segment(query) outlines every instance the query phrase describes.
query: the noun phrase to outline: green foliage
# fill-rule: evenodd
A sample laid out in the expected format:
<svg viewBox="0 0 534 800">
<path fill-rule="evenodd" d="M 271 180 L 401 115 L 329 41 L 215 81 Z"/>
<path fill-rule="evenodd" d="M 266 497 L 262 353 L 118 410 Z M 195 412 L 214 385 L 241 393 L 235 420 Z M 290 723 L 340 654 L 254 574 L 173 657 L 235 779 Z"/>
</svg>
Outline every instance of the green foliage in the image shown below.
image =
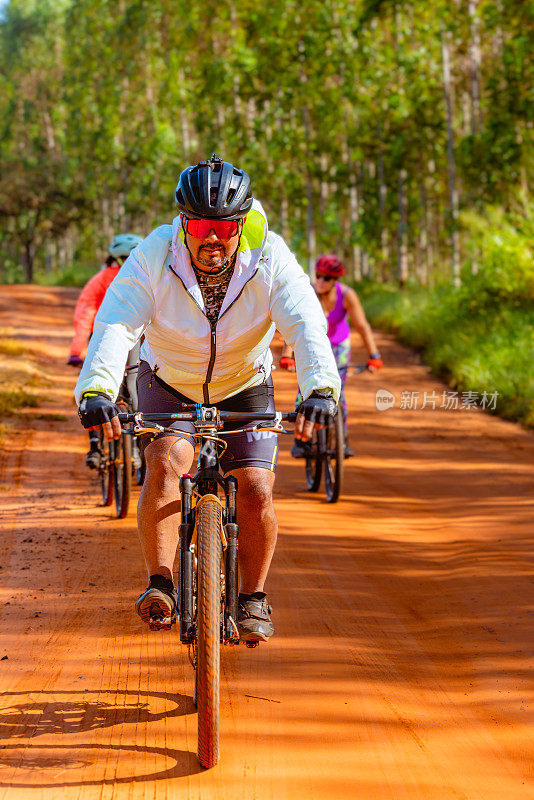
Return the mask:
<svg viewBox="0 0 534 800">
<path fill-rule="evenodd" d="M 529 241 L 525 231 L 518 230 L 510 219 L 505 219 L 500 211 L 494 208 L 484 217 L 473 217 L 464 221 L 478 231 L 482 242 L 486 243 L 478 275 L 466 278 L 461 288 L 456 289 L 448 283 L 439 285 L 431 292 L 411 283 L 404 290 L 368 282 L 357 287 L 372 324 L 395 332 L 401 341 L 423 351 L 425 359 L 435 372 L 459 390 L 499 392 L 496 412 L 507 418 L 519 421 L 528 427 L 534 427 L 534 332 L 533 269 L 528 250 Z"/>
<path fill-rule="evenodd" d="M 62 270 L 56 270 L 49 273 L 39 273 L 36 278 L 36 282 L 41 285 L 50 286 L 60 286 L 83 287 L 87 282 L 96 272 L 94 265 L 86 265 L 74 264 Z"/>
<path fill-rule="evenodd" d="M 472 255 L 478 251 L 481 255 L 480 272 L 474 276 L 469 269 L 464 270 L 463 280 L 464 284 L 463 295 L 471 310 L 476 311 L 493 303 L 500 304 L 504 301 L 509 301 L 517 305 L 534 305 L 534 264 L 532 246 L 534 239 L 534 215 L 510 214 L 506 215 L 500 207 L 489 207 L 483 215 L 472 212 L 463 212 L 461 220 L 469 236 L 469 248 Z"/>
<path fill-rule="evenodd" d="M 34 392 L 30 391 L 24 386 L 20 384 L 9 383 L 0 387 L 0 417 L 12 416 L 18 409 L 29 407 L 36 407 L 39 403 L 39 399 Z"/>
<path fill-rule="evenodd" d="M 153 224 L 172 217 L 172 193 L 180 169 L 215 150 L 250 171 L 255 192 L 270 211 L 273 226 L 297 246 L 300 259 L 308 260 L 314 233 L 317 250 L 338 250 L 358 272 L 364 260 L 386 279 L 393 279 L 401 233 L 408 250 L 412 272 L 428 278 L 434 265 L 445 280 L 450 233 L 455 224 L 450 211 L 441 39 L 445 32 L 451 37 L 454 153 L 463 209 L 468 213 L 490 202 L 513 207 L 517 184 L 525 195 L 532 175 L 532 30 L 531 7 L 520 0 L 477 0 L 474 19 L 463 4 L 417 0 L 410 4 L 381 0 L 333 0 L 329 3 L 252 2 L 163 0 L 11 0 L 0 25 L 0 247 L 5 256 L 0 264 L 0 280 L 14 279 L 13 264 L 21 264 L 27 281 L 51 258 L 54 271 L 72 261 L 90 261 L 116 230 L 149 231 Z M 476 36 L 480 42 L 479 75 L 470 61 Z M 401 227 L 401 199 L 405 202 L 405 221 Z M 480 98 L 473 90 L 477 76 Z"/>
</svg>

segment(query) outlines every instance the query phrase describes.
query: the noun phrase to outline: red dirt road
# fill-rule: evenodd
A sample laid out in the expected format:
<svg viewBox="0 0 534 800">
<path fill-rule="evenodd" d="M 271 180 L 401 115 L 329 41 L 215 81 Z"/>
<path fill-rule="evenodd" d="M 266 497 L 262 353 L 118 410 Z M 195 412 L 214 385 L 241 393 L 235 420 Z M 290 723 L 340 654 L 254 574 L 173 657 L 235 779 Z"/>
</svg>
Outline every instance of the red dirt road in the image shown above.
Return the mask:
<svg viewBox="0 0 534 800">
<path fill-rule="evenodd" d="M 386 366 L 381 373 L 350 378 L 351 442 L 358 455 L 346 463 L 344 494 L 335 507 L 303 490 L 303 467 L 289 459 L 290 436 L 283 440 L 277 483 L 277 508 L 281 534 L 268 585 L 277 635 L 265 647 L 223 649 L 221 713 L 221 764 L 203 772 L 196 762 L 196 717 L 192 701 L 192 671 L 176 634 L 143 630 L 132 603 L 145 584 L 133 507 L 125 521 L 116 520 L 99 503 L 98 485 L 82 463 L 87 439 L 79 426 L 71 397 L 75 374 L 65 366 L 76 290 L 29 287 L 0 287 L 0 324 L 26 343 L 51 380 L 50 401 L 22 418 L 0 454 L 0 608 L 2 637 L 0 653 L 0 800 L 72 799 L 307 800 L 526 800 L 534 797 L 532 727 L 528 727 L 529 676 L 533 612 L 532 504 L 534 437 L 514 425 L 475 411 L 375 409 L 375 390 L 385 387 L 399 397 L 402 390 L 442 393 L 444 388 L 413 355 L 386 336 L 378 336 Z M 275 371 L 278 408 L 290 407 L 294 392 L 294 376 Z"/>
</svg>

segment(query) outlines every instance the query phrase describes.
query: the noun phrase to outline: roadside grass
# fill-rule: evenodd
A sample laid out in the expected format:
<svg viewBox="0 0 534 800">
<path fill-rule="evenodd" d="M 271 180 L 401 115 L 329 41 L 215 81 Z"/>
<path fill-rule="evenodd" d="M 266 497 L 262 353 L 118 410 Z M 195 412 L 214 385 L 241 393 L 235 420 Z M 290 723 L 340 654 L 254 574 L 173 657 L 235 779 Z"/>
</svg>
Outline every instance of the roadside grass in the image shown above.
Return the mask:
<svg viewBox="0 0 534 800">
<path fill-rule="evenodd" d="M 534 428 L 534 313 L 530 289 L 510 291 L 510 286 L 490 286 L 484 277 L 467 278 L 458 290 L 448 284 L 439 285 L 432 291 L 416 286 L 408 286 L 402 290 L 393 286 L 366 282 L 357 286 L 367 315 L 372 325 L 394 333 L 400 341 L 421 351 L 427 364 L 455 390 L 464 391 L 498 393 L 495 414 L 520 423 L 529 428 Z"/>
<path fill-rule="evenodd" d="M 98 265 L 75 264 L 68 267 L 63 270 L 59 270 L 48 273 L 39 273 L 36 279 L 36 283 L 45 286 L 54 286 L 83 287 L 91 277 L 93 277 L 99 269 Z"/>
<path fill-rule="evenodd" d="M 0 372 L 2 379 L 0 386 L 0 418 L 12 417 L 22 408 L 34 408 L 39 405 L 40 399 L 38 388 L 43 385 L 43 378 L 29 355 L 26 347 L 16 340 L 2 335 L 5 331 L 0 331 Z"/>
<path fill-rule="evenodd" d="M 19 342 L 13 339 L 3 338 L 0 337 L 0 354 L 15 356 L 22 356 L 26 352 L 26 348 Z"/>
</svg>

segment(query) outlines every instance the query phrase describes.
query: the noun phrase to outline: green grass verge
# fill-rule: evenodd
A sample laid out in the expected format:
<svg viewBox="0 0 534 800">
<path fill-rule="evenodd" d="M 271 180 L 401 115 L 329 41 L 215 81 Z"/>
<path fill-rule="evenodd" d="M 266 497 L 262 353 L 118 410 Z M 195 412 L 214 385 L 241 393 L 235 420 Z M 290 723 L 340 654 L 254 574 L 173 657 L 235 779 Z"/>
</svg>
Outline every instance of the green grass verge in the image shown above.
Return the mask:
<svg viewBox="0 0 534 800">
<path fill-rule="evenodd" d="M 457 290 L 447 284 L 430 291 L 414 286 L 401 290 L 393 286 L 370 283 L 363 283 L 356 287 L 372 325 L 394 333 L 401 342 L 419 349 L 432 370 L 459 391 L 499 393 L 495 413 L 534 429 L 534 308 L 529 292 L 507 292 L 501 287 L 492 287 L 476 277 Z"/>
<path fill-rule="evenodd" d="M 24 344 L 4 334 L 9 334 L 9 330 L 0 329 L 0 373 L 2 377 L 0 384 L 0 418 L 14 416 L 20 409 L 38 407 L 40 399 L 37 389 L 45 383 L 40 371 L 34 363 Z"/>
<path fill-rule="evenodd" d="M 99 269 L 99 266 L 91 265 L 90 266 L 77 264 L 69 267 L 61 271 L 56 271 L 48 273 L 38 273 L 34 282 L 44 286 L 56 286 L 83 287 L 91 277 L 93 277 Z"/>
<path fill-rule="evenodd" d="M 21 343 L 16 340 L 9 338 L 0 338 L 0 354 L 15 356 L 21 356 L 25 354 L 26 348 Z"/>
<path fill-rule="evenodd" d="M 36 407 L 39 403 L 39 397 L 34 393 L 26 388 L 23 384 L 12 382 L 5 387 L 0 388 L 0 417 L 12 416 L 19 408 Z"/>
</svg>

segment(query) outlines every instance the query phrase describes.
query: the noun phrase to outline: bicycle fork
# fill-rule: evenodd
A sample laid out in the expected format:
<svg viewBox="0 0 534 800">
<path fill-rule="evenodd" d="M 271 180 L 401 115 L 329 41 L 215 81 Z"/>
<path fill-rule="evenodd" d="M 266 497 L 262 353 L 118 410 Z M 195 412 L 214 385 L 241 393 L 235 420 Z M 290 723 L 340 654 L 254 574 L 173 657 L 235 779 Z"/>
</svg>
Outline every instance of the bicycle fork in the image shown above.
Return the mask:
<svg viewBox="0 0 534 800">
<path fill-rule="evenodd" d="M 179 592 L 179 617 L 181 642 L 189 645 L 194 643 L 196 636 L 196 626 L 194 604 L 194 556 L 191 547 L 195 526 L 195 509 L 192 504 L 192 496 L 197 483 L 195 479 L 188 475 L 183 475 L 180 480 L 181 506 L 181 522 L 179 528 L 180 569 Z M 236 503 L 237 479 L 231 475 L 226 478 L 218 478 L 225 492 L 225 505 L 222 522 L 226 541 L 224 554 L 225 594 L 224 620 L 222 633 L 223 641 L 235 645 L 240 641 L 237 626 L 238 600 L 238 527 L 236 519 Z"/>
</svg>

